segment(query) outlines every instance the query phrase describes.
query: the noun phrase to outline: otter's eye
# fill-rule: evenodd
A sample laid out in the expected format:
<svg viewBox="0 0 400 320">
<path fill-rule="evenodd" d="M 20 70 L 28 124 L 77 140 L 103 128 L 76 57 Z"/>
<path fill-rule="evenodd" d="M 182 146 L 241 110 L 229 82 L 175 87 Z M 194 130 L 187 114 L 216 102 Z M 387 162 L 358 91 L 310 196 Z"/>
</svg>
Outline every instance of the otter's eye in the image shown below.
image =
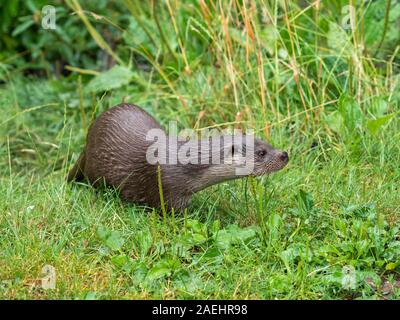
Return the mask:
<svg viewBox="0 0 400 320">
<path fill-rule="evenodd" d="M 260 157 L 264 157 L 266 155 L 266 151 L 265 150 L 261 150 L 257 152 L 258 156 Z"/>
</svg>

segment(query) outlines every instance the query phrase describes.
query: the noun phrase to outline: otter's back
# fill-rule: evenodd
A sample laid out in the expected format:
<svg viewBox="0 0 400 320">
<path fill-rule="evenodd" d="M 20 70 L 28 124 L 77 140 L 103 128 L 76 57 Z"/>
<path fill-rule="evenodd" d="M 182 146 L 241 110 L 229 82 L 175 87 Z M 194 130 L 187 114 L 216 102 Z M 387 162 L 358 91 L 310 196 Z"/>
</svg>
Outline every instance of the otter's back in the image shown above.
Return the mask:
<svg viewBox="0 0 400 320">
<path fill-rule="evenodd" d="M 104 179 L 107 184 L 124 189 L 123 186 L 129 180 L 129 185 L 142 183 L 139 180 L 154 178 L 154 169 L 147 164 L 146 157 L 146 151 L 151 142 L 146 140 L 146 135 L 148 131 L 155 128 L 163 130 L 156 120 L 150 115 L 139 107 L 128 104 L 122 104 L 112 108 L 105 112 L 95 120 L 88 132 L 86 150 L 85 149 L 86 158 L 84 171 L 86 176 L 90 182 L 95 183 Z"/>
</svg>

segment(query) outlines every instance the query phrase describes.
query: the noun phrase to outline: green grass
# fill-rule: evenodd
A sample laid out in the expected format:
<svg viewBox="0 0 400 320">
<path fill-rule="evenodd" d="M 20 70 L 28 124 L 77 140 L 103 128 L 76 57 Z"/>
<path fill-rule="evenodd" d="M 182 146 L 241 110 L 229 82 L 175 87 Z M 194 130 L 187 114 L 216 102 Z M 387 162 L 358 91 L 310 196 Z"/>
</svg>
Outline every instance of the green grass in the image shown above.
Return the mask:
<svg viewBox="0 0 400 320">
<path fill-rule="evenodd" d="M 73 72 L 67 77 L 56 79 L 28 75 L 10 63 L 0 63 L 3 82 L 0 87 L 0 298 L 28 299 L 204 298 L 229 299 L 400 299 L 400 195 L 399 44 L 385 41 L 380 45 L 384 23 L 374 21 L 373 6 L 356 7 L 359 24 L 365 19 L 366 28 L 347 31 L 340 30 L 341 10 L 325 3 L 318 9 L 260 1 L 257 6 L 271 15 L 265 23 L 258 14 L 238 1 L 229 2 L 233 8 L 205 5 L 169 2 L 173 10 L 163 5 L 155 16 L 145 4 L 127 13 L 130 22 L 120 31 L 124 41 L 114 52 L 127 65 L 93 76 Z M 274 145 L 289 152 L 290 162 L 285 169 L 268 177 L 238 180 L 214 186 L 197 194 L 186 214 L 168 214 L 166 222 L 160 213 L 146 211 L 133 204 L 122 203 L 113 190 L 97 191 L 83 184 L 67 184 L 64 177 L 84 145 L 87 127 L 92 118 L 123 100 L 141 105 L 164 124 L 176 119 L 180 128 L 226 127 L 230 124 L 255 130 Z M 54 265 L 57 275 L 56 289 L 46 291 L 40 287 L 41 270 L 44 265 Z M 344 268 L 355 268 L 356 285 L 349 289 L 342 285 Z M 368 43 L 369 51 L 356 50 L 357 43 Z M 392 19 L 386 31 L 390 40 L 393 27 Z M 157 47 L 148 37 L 155 37 Z"/>
</svg>

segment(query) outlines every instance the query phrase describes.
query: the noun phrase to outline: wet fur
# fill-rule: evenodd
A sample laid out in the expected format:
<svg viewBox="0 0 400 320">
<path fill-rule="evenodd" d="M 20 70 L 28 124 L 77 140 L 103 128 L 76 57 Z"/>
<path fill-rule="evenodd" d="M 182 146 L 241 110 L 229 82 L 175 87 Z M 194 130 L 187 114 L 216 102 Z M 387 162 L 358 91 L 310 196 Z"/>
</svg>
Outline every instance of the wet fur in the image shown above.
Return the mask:
<svg viewBox="0 0 400 320">
<path fill-rule="evenodd" d="M 146 141 L 146 135 L 149 129 L 162 129 L 158 122 L 149 114 L 137 106 L 128 104 L 120 104 L 101 114 L 89 129 L 86 146 L 74 166 L 69 173 L 67 179 L 69 181 L 81 181 L 87 179 L 92 185 L 97 186 L 104 183 L 119 189 L 121 197 L 126 201 L 138 203 L 153 207 L 159 208 L 160 204 L 157 165 L 149 164 L 146 159 L 146 150 L 154 141 Z M 219 165 L 209 164 L 184 164 L 160 164 L 164 200 L 167 207 L 181 211 L 188 205 L 192 194 L 209 186 L 227 180 L 238 178 L 234 173 L 234 166 L 223 163 Z M 257 139 L 255 143 L 267 147 L 276 152 L 273 148 L 261 140 Z M 270 172 L 285 166 L 275 161 L 275 168 L 269 168 Z M 263 167 L 261 170 L 256 175 L 264 174 Z"/>
</svg>

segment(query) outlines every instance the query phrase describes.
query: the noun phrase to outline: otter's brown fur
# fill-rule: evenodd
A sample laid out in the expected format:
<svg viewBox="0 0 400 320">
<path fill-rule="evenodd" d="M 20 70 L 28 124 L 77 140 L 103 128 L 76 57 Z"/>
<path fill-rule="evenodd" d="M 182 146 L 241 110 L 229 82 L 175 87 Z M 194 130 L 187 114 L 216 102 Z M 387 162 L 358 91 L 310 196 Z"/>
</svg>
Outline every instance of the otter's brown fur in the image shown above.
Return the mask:
<svg viewBox="0 0 400 320">
<path fill-rule="evenodd" d="M 94 186 L 104 183 L 120 190 L 120 194 L 123 199 L 132 202 L 158 208 L 160 207 L 160 196 L 158 180 L 158 165 L 148 163 L 146 156 L 146 151 L 154 142 L 146 140 L 147 133 L 152 129 L 163 130 L 157 121 L 149 114 L 139 107 L 129 104 L 120 104 L 101 114 L 94 122 L 89 129 L 86 145 L 73 168 L 69 172 L 67 181 L 75 180 L 80 181 L 86 179 Z M 181 210 L 186 207 L 193 193 L 220 182 L 241 177 L 236 175 L 232 164 L 178 164 L 160 164 L 160 169 L 164 201 L 167 207 Z M 287 153 L 275 149 L 262 140 L 255 139 L 255 166 L 253 174 L 258 175 L 266 174 L 280 169 L 285 166 L 288 160 Z M 266 155 L 261 158 L 258 150 L 264 150 Z M 165 148 L 170 150 L 173 146 L 166 145 Z M 177 153 L 176 149 L 172 149 L 172 153 Z"/>
</svg>

